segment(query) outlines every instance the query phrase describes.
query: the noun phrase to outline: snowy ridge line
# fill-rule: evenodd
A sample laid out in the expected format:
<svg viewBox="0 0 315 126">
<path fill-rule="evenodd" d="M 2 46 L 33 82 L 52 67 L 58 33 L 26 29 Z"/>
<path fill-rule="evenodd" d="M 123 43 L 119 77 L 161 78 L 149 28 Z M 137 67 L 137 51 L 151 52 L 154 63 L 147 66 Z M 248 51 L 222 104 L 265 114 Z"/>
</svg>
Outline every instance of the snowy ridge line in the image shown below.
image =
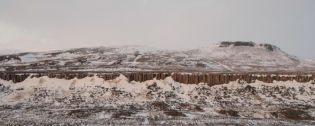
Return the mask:
<svg viewBox="0 0 315 126">
<path fill-rule="evenodd" d="M 140 82 L 144 82 L 148 80 L 158 79 L 158 80 L 167 78 L 168 76 L 172 77 L 174 81 L 185 84 L 194 84 L 205 83 L 211 86 L 222 84 L 226 84 L 238 80 L 242 80 L 248 83 L 253 83 L 257 80 L 267 83 L 273 83 L 273 81 L 291 81 L 295 80 L 297 82 L 307 82 L 315 80 L 315 75 L 309 74 L 303 74 L 305 75 L 298 74 L 294 75 L 268 74 L 216 74 L 212 73 L 208 74 L 203 74 L 185 73 L 187 74 L 179 73 L 121 73 L 123 74 L 113 73 L 102 74 L 98 73 L 97 74 L 87 73 L 62 73 L 58 74 L 46 73 L 38 73 L 32 74 L 26 73 L 22 74 L 8 73 L 0 73 L 0 79 L 10 81 L 10 79 L 14 83 L 22 82 L 29 77 L 32 78 L 34 77 L 38 78 L 43 76 L 47 76 L 49 78 L 53 78 L 64 79 L 69 80 L 74 78 L 81 79 L 87 77 L 91 77 L 96 76 L 105 80 L 112 80 L 121 75 L 125 76 L 129 82 L 133 81 Z"/>
</svg>

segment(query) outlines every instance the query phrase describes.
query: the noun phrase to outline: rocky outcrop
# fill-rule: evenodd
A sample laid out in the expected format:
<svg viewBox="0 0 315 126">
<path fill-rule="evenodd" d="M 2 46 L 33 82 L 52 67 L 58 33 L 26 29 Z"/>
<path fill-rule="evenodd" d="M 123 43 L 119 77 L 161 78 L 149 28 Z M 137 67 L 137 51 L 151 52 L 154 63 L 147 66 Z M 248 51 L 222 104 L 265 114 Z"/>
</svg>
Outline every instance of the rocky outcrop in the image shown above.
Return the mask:
<svg viewBox="0 0 315 126">
<path fill-rule="evenodd" d="M 277 47 L 274 46 L 269 44 L 259 44 L 259 46 L 263 47 L 270 51 L 274 51 Z"/>
<path fill-rule="evenodd" d="M 273 51 L 277 49 L 279 47 L 274 46 L 270 44 L 257 44 L 251 41 L 224 41 L 219 43 L 219 47 L 230 47 L 245 46 L 250 47 L 259 46 L 264 48 L 270 51 Z"/>
<path fill-rule="evenodd" d="M 251 41 L 223 41 L 222 43 L 221 41 L 219 47 L 223 47 L 238 46 L 247 46 L 251 47 L 256 46 L 254 45 L 256 44 Z"/>
<path fill-rule="evenodd" d="M 3 80 L 10 81 L 11 80 L 15 83 L 24 81 L 28 76 L 29 78 L 29 74 L 16 74 L 12 73 L 8 74 L 4 73 L 0 73 L 0 78 Z"/>
<path fill-rule="evenodd" d="M 315 79 L 315 75 L 282 75 L 276 74 L 278 75 L 262 74 L 205 74 L 207 73 L 201 74 L 195 74 L 165 73 L 125 73 L 124 76 L 130 81 L 144 82 L 148 80 L 151 80 L 155 78 L 159 80 L 163 80 L 167 77 L 171 76 L 175 81 L 186 84 L 191 84 L 206 83 L 210 86 L 225 84 L 229 83 L 229 82 L 238 80 L 240 81 L 244 81 L 248 83 L 253 83 L 257 80 L 268 83 L 273 83 L 273 81 L 292 81 L 294 80 L 298 82 L 308 82 Z M 31 76 L 31 78 L 36 77 L 48 76 L 49 78 L 53 78 L 64 79 L 69 80 L 75 78 L 81 79 L 87 77 L 91 77 L 95 74 L 83 73 L 56 74 L 48 73 L 25 74 L 7 73 L 0 73 L 1 79 L 9 81 L 10 79 L 15 83 L 24 81 L 27 77 Z M 106 80 L 110 80 L 114 79 L 121 74 L 97 74 L 95 75 Z"/>
</svg>

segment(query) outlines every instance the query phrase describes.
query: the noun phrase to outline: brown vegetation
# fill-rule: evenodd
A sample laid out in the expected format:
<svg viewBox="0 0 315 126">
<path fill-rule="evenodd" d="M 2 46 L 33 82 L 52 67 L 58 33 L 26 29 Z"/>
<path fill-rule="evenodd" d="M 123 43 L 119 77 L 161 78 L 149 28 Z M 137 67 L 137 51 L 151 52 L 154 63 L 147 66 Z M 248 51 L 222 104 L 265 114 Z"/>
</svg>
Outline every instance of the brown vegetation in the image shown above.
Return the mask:
<svg viewBox="0 0 315 126">
<path fill-rule="evenodd" d="M 155 102 L 150 105 L 154 106 L 156 109 L 163 110 L 168 110 L 170 106 L 167 104 L 163 102 Z"/>
<path fill-rule="evenodd" d="M 302 110 L 298 109 L 286 108 L 288 109 L 285 109 L 279 112 L 273 112 L 271 113 L 274 117 L 279 118 L 281 117 L 281 115 L 283 116 L 287 119 L 298 120 L 315 120 L 313 117 L 312 117 L 306 112 Z M 280 117 L 278 117 L 279 115 L 280 115 Z"/>
<path fill-rule="evenodd" d="M 218 113 L 230 116 L 239 116 L 239 113 L 237 111 L 231 110 L 222 110 L 218 111 Z"/>
<path fill-rule="evenodd" d="M 171 110 L 163 112 L 167 115 L 172 116 L 181 116 L 185 117 L 186 115 L 181 112 L 180 112 L 176 110 Z"/>
<path fill-rule="evenodd" d="M 120 111 L 118 112 L 113 113 L 112 118 L 120 118 L 122 116 L 132 116 L 130 115 L 134 113 L 127 111 Z"/>
</svg>

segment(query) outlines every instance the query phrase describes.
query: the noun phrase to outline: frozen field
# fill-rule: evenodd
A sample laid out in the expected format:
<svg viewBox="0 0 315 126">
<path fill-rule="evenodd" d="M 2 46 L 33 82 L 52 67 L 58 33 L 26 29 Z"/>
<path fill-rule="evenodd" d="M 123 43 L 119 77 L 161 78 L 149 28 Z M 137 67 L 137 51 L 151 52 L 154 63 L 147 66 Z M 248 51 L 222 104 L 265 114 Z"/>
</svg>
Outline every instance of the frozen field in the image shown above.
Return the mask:
<svg viewBox="0 0 315 126">
<path fill-rule="evenodd" d="M 294 80 L 285 82 L 279 81 L 275 81 L 271 84 L 258 81 L 254 83 L 248 84 L 243 81 L 237 81 L 211 87 L 203 83 L 195 84 L 183 84 L 175 82 L 170 76 L 163 80 L 158 80 L 154 79 L 143 82 L 127 81 L 126 77 L 122 75 L 113 80 L 105 80 L 96 76 L 79 79 L 75 78 L 70 80 L 44 77 L 36 78 L 28 78 L 22 82 L 14 84 L 10 81 L 0 80 L 0 111 L 1 125 L 42 125 L 46 124 L 71 125 L 143 125 L 153 125 L 157 124 L 164 125 L 187 125 L 191 124 L 196 125 L 237 125 L 314 125 L 315 109 L 315 85 L 313 80 L 305 83 L 299 83 Z"/>
</svg>

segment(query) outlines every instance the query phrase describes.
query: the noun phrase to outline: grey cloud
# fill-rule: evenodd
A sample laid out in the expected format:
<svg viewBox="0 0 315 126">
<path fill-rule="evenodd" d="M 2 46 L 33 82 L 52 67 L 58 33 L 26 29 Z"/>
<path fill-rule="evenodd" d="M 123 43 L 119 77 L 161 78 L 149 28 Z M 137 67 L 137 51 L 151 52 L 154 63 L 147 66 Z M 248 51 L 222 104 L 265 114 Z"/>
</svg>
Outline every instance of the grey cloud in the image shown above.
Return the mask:
<svg viewBox="0 0 315 126">
<path fill-rule="evenodd" d="M 44 1 L 38 0 L 18 0 L 14 1 L 8 0 L 2 0 L 0 3 L 0 20 L 5 26 L 17 29 L 16 31 L 10 34 L 10 38 L 6 44 L 2 44 L 0 49 L 17 49 L 29 51 L 40 51 L 81 47 L 107 46 L 122 45 L 144 45 L 167 49 L 190 48 L 194 48 L 211 45 L 216 42 L 226 40 L 233 41 L 240 40 L 274 44 L 289 53 L 297 56 L 315 58 L 313 54 L 315 26 L 315 9 L 313 8 L 315 1 L 311 0 L 295 1 L 297 0 L 266 0 L 262 1 L 244 0 L 201 0 L 197 1 L 187 0 L 119 0 L 112 1 L 100 0 L 87 1 L 69 0 L 48 0 Z M 0 37 L 0 42 L 5 43 Z M 13 35 L 20 33 L 24 33 L 19 35 Z M 7 32 L 3 30 L 0 33 Z"/>
</svg>

